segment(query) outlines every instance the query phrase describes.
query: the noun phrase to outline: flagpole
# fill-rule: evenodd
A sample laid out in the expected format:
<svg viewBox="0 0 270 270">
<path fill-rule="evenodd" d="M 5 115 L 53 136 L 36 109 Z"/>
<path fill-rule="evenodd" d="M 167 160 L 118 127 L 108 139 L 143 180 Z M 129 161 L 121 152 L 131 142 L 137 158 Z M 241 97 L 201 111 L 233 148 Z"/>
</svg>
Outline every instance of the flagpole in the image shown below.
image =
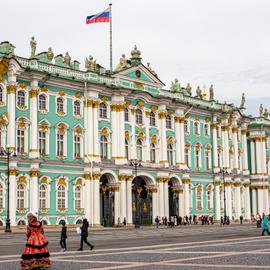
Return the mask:
<svg viewBox="0 0 270 270">
<path fill-rule="evenodd" d="M 111 74 L 113 70 L 112 55 L 112 5 L 111 1 L 109 5 L 110 15 L 110 72 Z"/>
</svg>

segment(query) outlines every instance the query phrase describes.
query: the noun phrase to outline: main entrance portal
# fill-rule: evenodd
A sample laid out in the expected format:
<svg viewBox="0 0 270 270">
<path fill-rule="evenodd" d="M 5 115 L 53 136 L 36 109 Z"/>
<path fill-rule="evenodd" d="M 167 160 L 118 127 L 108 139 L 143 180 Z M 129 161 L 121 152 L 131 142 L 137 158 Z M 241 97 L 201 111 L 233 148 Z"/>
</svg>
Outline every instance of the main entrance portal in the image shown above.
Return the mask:
<svg viewBox="0 0 270 270">
<path fill-rule="evenodd" d="M 174 190 L 172 181 L 169 181 L 168 185 L 169 199 L 169 217 L 171 220 L 171 217 L 176 216 L 178 216 L 179 210 L 179 198 L 178 193 Z"/>
<path fill-rule="evenodd" d="M 137 222 L 138 224 L 143 225 L 151 225 L 152 223 L 152 194 L 147 188 L 147 186 L 145 180 L 141 177 L 135 177 L 132 183 L 132 205 L 133 223 Z"/>
</svg>

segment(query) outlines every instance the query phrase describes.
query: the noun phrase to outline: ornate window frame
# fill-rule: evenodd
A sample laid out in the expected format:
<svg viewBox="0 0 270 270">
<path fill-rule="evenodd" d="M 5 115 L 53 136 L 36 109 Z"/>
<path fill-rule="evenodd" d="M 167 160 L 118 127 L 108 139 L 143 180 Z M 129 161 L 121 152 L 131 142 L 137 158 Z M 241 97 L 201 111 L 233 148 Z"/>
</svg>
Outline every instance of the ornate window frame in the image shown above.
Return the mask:
<svg viewBox="0 0 270 270">
<path fill-rule="evenodd" d="M 38 112 L 42 114 L 47 114 L 49 111 L 49 95 L 45 92 L 41 92 L 40 94 L 39 92 L 38 99 Z M 45 107 L 44 109 L 40 108 L 40 96 L 44 96 L 45 98 Z"/>
<path fill-rule="evenodd" d="M 44 175 L 40 177 L 39 182 L 39 195 L 40 193 L 40 188 L 43 184 L 46 188 L 46 193 L 45 204 L 45 208 L 39 207 L 41 212 L 42 213 L 46 213 L 50 208 L 50 201 L 51 185 L 51 178 L 48 176 Z M 40 199 L 39 200 L 39 206 L 40 204 Z M 40 196 L 38 197 L 40 198 Z"/>
<path fill-rule="evenodd" d="M 22 110 L 24 111 L 28 109 L 29 105 L 29 98 L 28 91 L 25 91 L 27 90 L 23 88 L 19 88 L 16 92 L 16 108 L 20 109 L 18 110 Z M 24 103 L 23 105 L 19 104 L 19 92 L 23 92 L 24 94 Z"/>
<path fill-rule="evenodd" d="M 0 83 L 0 89 L 2 89 L 2 101 L 0 98 L 0 107 L 2 107 L 6 106 L 6 98 L 7 94 L 6 83 L 5 85 L 2 81 L 2 83 Z"/>
<path fill-rule="evenodd" d="M 73 158 L 76 159 L 82 159 L 84 155 L 84 131 L 81 125 L 78 125 L 73 128 Z M 75 139 L 76 137 L 80 138 L 80 155 L 77 157 L 75 154 L 76 144 L 75 146 L 76 142 Z"/>
<path fill-rule="evenodd" d="M 67 98 L 63 95 L 59 95 L 55 96 L 55 113 L 59 116 L 66 116 L 67 112 Z M 58 100 L 60 97 L 63 101 L 63 111 L 58 111 Z"/>
<path fill-rule="evenodd" d="M 23 117 L 20 117 L 16 119 L 16 150 L 18 155 L 25 155 L 29 152 L 28 148 L 28 144 L 29 126 L 30 122 L 27 118 Z M 24 131 L 24 143 L 23 148 L 24 146 L 24 152 L 22 153 L 18 151 L 18 132 L 19 130 Z"/>
<path fill-rule="evenodd" d="M 68 177 L 62 176 L 58 176 L 60 177 L 56 178 L 55 184 L 56 196 L 56 202 L 55 200 L 56 206 L 56 211 L 60 212 L 62 213 L 67 211 L 68 209 L 68 195 L 69 181 Z M 65 198 L 64 207 L 62 208 L 61 206 L 59 209 L 58 205 L 59 207 L 58 201 L 59 197 L 58 190 L 59 186 L 63 186 L 65 188 L 64 190 L 65 194 Z"/>
<path fill-rule="evenodd" d="M 57 158 L 61 160 L 65 159 L 67 156 L 67 128 L 68 128 L 67 124 L 61 122 L 57 124 L 57 126 L 55 136 L 56 153 L 55 153 Z M 63 135 L 63 156 L 59 155 L 58 154 L 58 135 Z"/>
<path fill-rule="evenodd" d="M 73 112 L 73 116 L 78 119 L 81 119 L 83 116 L 83 101 L 82 103 L 81 99 L 76 98 L 78 99 L 73 99 L 73 106 L 72 110 Z M 76 103 L 74 102 L 79 102 L 80 106 L 79 104 L 80 108 L 79 109 L 80 113 L 78 114 L 75 113 L 75 106 L 78 106 L 74 104 Z"/>
</svg>

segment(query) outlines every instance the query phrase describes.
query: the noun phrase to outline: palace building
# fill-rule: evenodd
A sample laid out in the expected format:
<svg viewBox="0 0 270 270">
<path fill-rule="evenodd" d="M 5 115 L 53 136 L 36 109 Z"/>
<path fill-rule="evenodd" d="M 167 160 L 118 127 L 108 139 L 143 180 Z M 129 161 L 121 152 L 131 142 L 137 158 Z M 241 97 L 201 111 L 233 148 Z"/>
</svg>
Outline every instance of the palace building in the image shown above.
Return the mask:
<svg viewBox="0 0 270 270">
<path fill-rule="evenodd" d="M 15 46 L 8 42 L 0 42 L 0 145 L 2 149 L 0 157 L 0 224 L 5 226 L 8 206 L 12 226 L 25 224 L 28 212 L 35 213 L 44 224 L 58 224 L 63 219 L 68 224 L 79 224 L 85 216 L 93 226 L 114 226 L 126 220 L 127 224 L 134 224 L 136 216 L 140 224 L 152 224 L 156 216 L 169 218 L 173 216 L 208 215 L 218 221 L 225 213 L 232 219 L 238 220 L 241 215 L 248 220 L 255 214 L 269 213 L 270 135 L 270 123 L 268 111 L 260 107 L 260 117 L 245 115 L 245 95 L 239 106 L 215 100 L 213 85 L 209 89 L 196 87 L 195 92 L 189 84 L 183 88 L 176 78 L 168 90 L 149 64 L 143 65 L 140 51 L 135 47 L 127 59 L 124 54 L 113 72 L 107 71 L 90 56 L 85 60 L 85 69 L 81 71 L 79 62 L 71 59 L 69 54 L 55 56 L 51 48 L 47 52 L 37 53 L 34 37 L 31 42 L 31 56 L 27 58 L 15 55 Z"/>
</svg>

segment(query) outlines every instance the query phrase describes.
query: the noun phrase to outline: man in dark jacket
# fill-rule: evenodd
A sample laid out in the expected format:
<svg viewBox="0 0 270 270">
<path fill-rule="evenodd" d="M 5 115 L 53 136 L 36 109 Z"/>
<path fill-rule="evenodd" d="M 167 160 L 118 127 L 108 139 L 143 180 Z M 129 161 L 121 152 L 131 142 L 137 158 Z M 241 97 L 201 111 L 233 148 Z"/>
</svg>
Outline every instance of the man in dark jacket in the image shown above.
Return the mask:
<svg viewBox="0 0 270 270">
<path fill-rule="evenodd" d="M 90 244 L 87 240 L 88 234 L 88 230 L 89 224 L 87 220 L 88 219 L 83 219 L 83 224 L 81 228 L 81 235 L 80 248 L 77 250 L 82 251 L 83 249 L 83 242 L 87 244 L 90 247 L 91 251 L 94 247 L 94 246 Z"/>
<path fill-rule="evenodd" d="M 62 251 L 66 251 L 67 249 L 66 245 L 67 233 L 67 229 L 65 221 L 63 221 L 61 222 L 62 226 L 61 234 L 60 239 L 60 243 L 59 241 L 61 248 L 62 246 Z"/>
</svg>

